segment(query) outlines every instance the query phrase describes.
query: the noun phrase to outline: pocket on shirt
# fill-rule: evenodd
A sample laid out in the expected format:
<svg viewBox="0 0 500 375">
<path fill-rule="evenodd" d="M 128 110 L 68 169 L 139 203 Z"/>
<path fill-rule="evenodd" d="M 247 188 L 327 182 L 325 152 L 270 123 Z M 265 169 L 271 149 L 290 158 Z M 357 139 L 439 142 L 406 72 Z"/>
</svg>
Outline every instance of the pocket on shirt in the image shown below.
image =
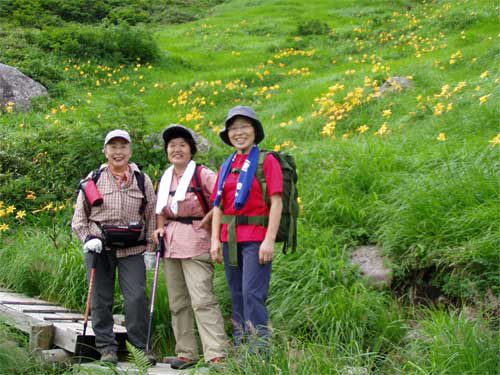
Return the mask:
<svg viewBox="0 0 500 375">
<path fill-rule="evenodd" d="M 112 220 L 119 218 L 119 210 L 114 201 L 117 199 L 114 195 L 117 193 L 111 189 L 99 187 L 99 191 L 103 199 L 103 204 L 99 206 L 92 207 L 91 214 L 91 219 L 98 222 Z"/>
</svg>

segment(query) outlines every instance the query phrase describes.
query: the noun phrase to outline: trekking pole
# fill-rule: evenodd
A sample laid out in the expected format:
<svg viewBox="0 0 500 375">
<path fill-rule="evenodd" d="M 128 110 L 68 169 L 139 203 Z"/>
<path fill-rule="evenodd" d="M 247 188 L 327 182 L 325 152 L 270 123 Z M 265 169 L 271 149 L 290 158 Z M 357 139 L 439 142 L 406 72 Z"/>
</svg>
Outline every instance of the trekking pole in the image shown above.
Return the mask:
<svg viewBox="0 0 500 375">
<path fill-rule="evenodd" d="M 92 267 L 91 269 L 89 285 L 87 299 L 83 325 L 83 337 L 87 336 L 86 335 L 86 331 L 88 323 L 88 319 L 90 312 L 91 304 L 91 300 L 93 291 L 95 276 L 96 269 L 97 257 L 95 253 L 91 253 L 92 255 Z"/>
<path fill-rule="evenodd" d="M 155 299 L 157 286 L 159 267 L 160 261 L 160 257 L 164 251 L 164 244 L 162 236 L 158 236 L 159 244 L 156 250 L 156 254 L 155 271 L 152 289 L 152 294 L 151 299 L 149 319 L 147 338 L 145 352 L 148 353 L 150 352 L 150 343 L 152 331 L 152 327 L 154 308 Z"/>
</svg>

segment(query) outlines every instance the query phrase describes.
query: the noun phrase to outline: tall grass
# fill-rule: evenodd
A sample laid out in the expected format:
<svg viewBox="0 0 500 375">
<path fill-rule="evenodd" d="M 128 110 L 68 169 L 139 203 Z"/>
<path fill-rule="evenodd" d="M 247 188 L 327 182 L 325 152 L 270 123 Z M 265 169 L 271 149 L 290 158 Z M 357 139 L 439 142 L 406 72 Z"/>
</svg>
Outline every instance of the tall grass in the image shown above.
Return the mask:
<svg viewBox="0 0 500 375">
<path fill-rule="evenodd" d="M 450 314 L 442 311 L 429 311 L 424 313 L 423 319 L 419 321 L 413 333 L 408 339 L 408 344 L 400 355 L 404 360 L 400 363 L 393 367 L 394 373 L 423 374 L 498 374 L 498 338 L 496 333 L 485 329 L 486 322 L 481 319 L 473 321 L 460 314 L 454 312 Z"/>
</svg>

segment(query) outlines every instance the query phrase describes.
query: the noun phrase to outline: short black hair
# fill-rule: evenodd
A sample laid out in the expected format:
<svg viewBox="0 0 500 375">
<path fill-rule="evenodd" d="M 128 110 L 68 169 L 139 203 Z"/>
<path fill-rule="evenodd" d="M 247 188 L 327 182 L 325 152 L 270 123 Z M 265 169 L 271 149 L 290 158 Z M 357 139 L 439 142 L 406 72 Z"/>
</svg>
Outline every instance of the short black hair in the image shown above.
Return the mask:
<svg viewBox="0 0 500 375">
<path fill-rule="evenodd" d="M 191 153 L 191 157 L 194 158 L 194 157 L 197 152 L 197 148 L 196 143 L 193 138 L 186 137 L 181 134 L 177 135 L 179 136 L 173 136 L 169 138 L 167 142 L 165 142 L 165 153 L 167 153 L 167 150 L 168 144 L 172 139 L 181 138 L 185 140 L 188 144 L 190 148 Z"/>
</svg>

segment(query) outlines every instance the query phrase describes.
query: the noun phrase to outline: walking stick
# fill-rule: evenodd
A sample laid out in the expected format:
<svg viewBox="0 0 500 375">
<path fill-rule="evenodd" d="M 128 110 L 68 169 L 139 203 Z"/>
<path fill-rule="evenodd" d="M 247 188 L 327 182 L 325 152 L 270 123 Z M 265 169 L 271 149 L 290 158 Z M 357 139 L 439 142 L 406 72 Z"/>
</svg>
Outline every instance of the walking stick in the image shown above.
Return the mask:
<svg viewBox="0 0 500 375">
<path fill-rule="evenodd" d="M 84 318 L 83 327 L 83 335 L 85 338 L 86 334 L 86 331 L 88 323 L 88 318 L 90 313 L 91 301 L 93 291 L 95 276 L 96 269 L 97 257 L 95 253 L 91 253 L 92 255 L 92 266 L 90 276 L 89 286 L 87 298 L 86 307 Z"/>
<path fill-rule="evenodd" d="M 152 291 L 149 319 L 147 338 L 145 350 L 146 354 L 150 352 L 150 342 L 151 338 L 154 307 L 155 299 L 157 286 L 160 258 L 164 251 L 164 246 L 163 237 L 159 236 L 158 235 L 159 245 L 156 250 L 155 274 L 154 277 Z"/>
<path fill-rule="evenodd" d="M 94 285 L 96 268 L 97 260 L 97 254 L 91 252 L 92 259 L 91 270 L 87 298 L 86 307 L 84 316 L 83 329 L 83 338 L 85 338 L 88 322 L 88 318 L 90 313 L 91 303 Z M 80 354 L 78 363 L 81 364 L 82 358 L 81 353 L 82 355 L 82 344 L 80 343 L 77 350 L 79 356 Z"/>
</svg>

